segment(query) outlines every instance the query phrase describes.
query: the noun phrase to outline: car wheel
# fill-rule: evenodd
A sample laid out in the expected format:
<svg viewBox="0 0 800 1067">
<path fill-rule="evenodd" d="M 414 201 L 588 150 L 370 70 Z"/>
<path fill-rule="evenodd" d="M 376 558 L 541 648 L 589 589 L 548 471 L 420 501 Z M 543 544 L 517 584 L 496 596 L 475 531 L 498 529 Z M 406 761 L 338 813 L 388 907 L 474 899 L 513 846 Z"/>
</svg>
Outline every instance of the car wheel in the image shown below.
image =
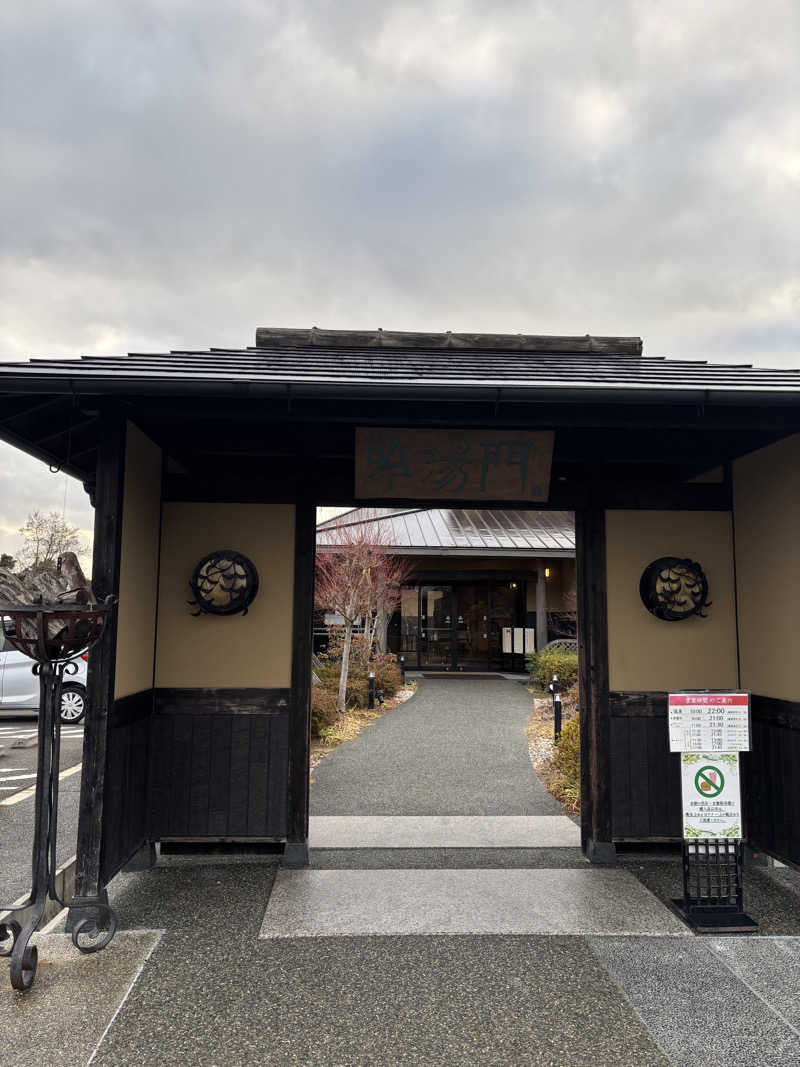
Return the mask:
<svg viewBox="0 0 800 1067">
<path fill-rule="evenodd" d="M 69 684 L 63 686 L 61 696 L 60 717 L 63 724 L 78 724 L 84 717 L 86 710 L 85 690 L 80 686 Z"/>
</svg>

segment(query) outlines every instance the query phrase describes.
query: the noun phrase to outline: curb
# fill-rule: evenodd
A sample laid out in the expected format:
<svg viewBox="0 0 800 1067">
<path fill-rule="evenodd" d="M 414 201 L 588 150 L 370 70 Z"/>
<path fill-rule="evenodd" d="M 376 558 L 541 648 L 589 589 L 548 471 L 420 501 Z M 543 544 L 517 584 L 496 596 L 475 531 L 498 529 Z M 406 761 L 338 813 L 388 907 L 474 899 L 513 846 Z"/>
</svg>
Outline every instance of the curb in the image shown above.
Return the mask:
<svg viewBox="0 0 800 1067">
<path fill-rule="evenodd" d="M 72 856 L 62 867 L 57 869 L 55 876 L 55 887 L 57 895 L 63 900 L 67 902 L 74 896 L 75 884 L 76 857 Z M 0 922 L 15 920 L 23 926 L 28 919 L 32 908 L 27 907 L 17 911 L 0 910 Z M 56 900 L 48 898 L 38 929 L 42 928 L 62 910 L 62 905 Z M 17 900 L 14 904 L 25 904 L 30 897 L 26 894 Z"/>
</svg>

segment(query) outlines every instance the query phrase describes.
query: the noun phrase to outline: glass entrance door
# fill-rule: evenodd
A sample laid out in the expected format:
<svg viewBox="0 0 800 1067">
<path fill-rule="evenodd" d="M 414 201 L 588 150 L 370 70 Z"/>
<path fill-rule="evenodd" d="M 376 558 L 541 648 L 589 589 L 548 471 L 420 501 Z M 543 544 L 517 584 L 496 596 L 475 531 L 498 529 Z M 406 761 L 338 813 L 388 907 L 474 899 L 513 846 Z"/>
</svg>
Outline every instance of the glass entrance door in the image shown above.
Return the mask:
<svg viewBox="0 0 800 1067">
<path fill-rule="evenodd" d="M 453 648 L 453 623 L 452 612 L 453 591 L 450 585 L 422 586 L 420 592 L 420 626 L 419 637 L 420 667 L 443 670 L 452 670 Z"/>
<path fill-rule="evenodd" d="M 491 608 L 489 614 L 489 644 L 490 664 L 492 669 L 524 669 L 524 663 L 520 664 L 514 659 L 515 633 L 518 620 L 522 618 L 521 586 L 515 582 L 501 583 L 493 583 L 491 590 Z"/>
<path fill-rule="evenodd" d="M 488 582 L 477 585 L 457 585 L 454 590 L 454 612 L 456 651 L 456 670 L 488 670 Z"/>
</svg>

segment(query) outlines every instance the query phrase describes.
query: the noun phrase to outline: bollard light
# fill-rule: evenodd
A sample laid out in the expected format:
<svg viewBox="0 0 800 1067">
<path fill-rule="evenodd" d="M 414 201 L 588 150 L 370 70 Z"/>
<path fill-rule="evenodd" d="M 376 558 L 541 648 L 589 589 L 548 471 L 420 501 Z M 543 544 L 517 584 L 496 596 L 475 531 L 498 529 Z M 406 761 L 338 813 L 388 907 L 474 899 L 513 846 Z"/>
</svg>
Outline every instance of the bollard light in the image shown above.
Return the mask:
<svg viewBox="0 0 800 1067">
<path fill-rule="evenodd" d="M 557 675 L 553 673 L 552 680 L 549 686 L 552 696 L 554 723 L 554 740 L 557 742 L 561 734 L 562 722 L 562 704 Z"/>
</svg>

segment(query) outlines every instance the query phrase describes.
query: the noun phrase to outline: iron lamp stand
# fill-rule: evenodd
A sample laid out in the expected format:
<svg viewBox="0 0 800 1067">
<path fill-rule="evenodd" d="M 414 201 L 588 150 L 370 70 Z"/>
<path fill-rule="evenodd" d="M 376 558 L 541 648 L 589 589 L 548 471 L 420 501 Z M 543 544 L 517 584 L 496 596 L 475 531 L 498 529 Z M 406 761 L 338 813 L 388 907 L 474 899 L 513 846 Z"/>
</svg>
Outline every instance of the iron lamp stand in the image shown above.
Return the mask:
<svg viewBox="0 0 800 1067">
<path fill-rule="evenodd" d="M 21 651 L 35 660 L 32 670 L 39 677 L 40 693 L 34 837 L 33 841 L 31 890 L 26 902 L 2 910 L 10 912 L 29 912 L 24 925 L 11 918 L 0 923 L 0 956 L 10 957 L 10 977 L 13 988 L 26 992 L 34 983 L 38 962 L 38 950 L 30 941 L 42 920 L 49 899 L 83 913 L 72 932 L 73 945 L 84 954 L 98 951 L 110 943 L 116 930 L 116 917 L 106 901 L 100 898 L 74 898 L 68 903 L 61 899 L 56 888 L 56 863 L 61 720 L 60 707 L 64 675 L 78 672 L 73 658 L 92 645 L 100 635 L 110 606 L 70 606 L 71 610 L 64 607 L 44 608 L 37 606 L 25 610 L 15 607 L 0 607 L 0 617 L 10 618 L 10 625 L 3 619 L 2 625 L 5 636 Z"/>
</svg>

